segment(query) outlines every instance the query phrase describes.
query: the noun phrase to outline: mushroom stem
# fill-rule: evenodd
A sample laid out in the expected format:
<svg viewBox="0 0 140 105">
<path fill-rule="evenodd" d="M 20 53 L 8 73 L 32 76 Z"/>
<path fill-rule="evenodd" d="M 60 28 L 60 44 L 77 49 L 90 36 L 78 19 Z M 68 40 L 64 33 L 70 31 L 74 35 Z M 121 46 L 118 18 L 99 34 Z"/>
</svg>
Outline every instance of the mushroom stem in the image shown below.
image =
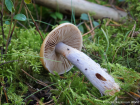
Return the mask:
<svg viewBox="0 0 140 105">
<path fill-rule="evenodd" d="M 94 86 L 102 93 L 106 95 L 115 95 L 113 94 L 117 92 L 120 91 L 119 86 L 114 80 L 113 77 L 106 72 L 105 69 L 101 68 L 99 64 L 94 61 L 85 54 L 82 52 L 63 43 L 61 42 L 60 42 L 56 45 L 55 50 L 56 52 L 61 54 L 66 58 L 81 71 Z M 107 90 L 111 90 L 112 91 L 104 92 Z"/>
</svg>

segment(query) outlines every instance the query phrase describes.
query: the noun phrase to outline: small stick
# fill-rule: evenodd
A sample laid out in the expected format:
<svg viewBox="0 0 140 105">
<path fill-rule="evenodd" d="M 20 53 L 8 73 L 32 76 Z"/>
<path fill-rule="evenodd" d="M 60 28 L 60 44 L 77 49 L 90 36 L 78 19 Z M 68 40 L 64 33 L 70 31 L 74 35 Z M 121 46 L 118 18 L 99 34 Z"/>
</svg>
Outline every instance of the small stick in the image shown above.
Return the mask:
<svg viewBox="0 0 140 105">
<path fill-rule="evenodd" d="M 92 105 L 96 105 L 89 99 L 84 99 L 82 100 L 86 100 L 89 101 Z"/>
<path fill-rule="evenodd" d="M 2 6 L 1 5 L 2 9 L 0 11 L 1 17 L 0 18 L 1 24 L 2 36 L 4 41 L 5 39 L 5 38 L 3 26 L 3 19 L 2 21 L 3 17 L 3 9 L 4 1 L 2 0 L 2 4 L 1 2 Z M 4 49 L 4 47 L 5 45 L 3 40 L 3 46 L 1 48 L 1 55 L 2 55 L 3 55 L 4 52 L 3 53 Z M 3 56 L 2 56 L 1 57 L 1 61 L 2 59 Z"/>
<path fill-rule="evenodd" d="M 120 77 L 116 77 L 119 79 L 125 80 L 123 79 L 125 78 Z"/>
<path fill-rule="evenodd" d="M 131 96 L 134 100 L 139 101 L 129 93 L 125 91 L 125 93 L 126 93 L 130 96 Z"/>
<path fill-rule="evenodd" d="M 90 30 L 92 30 L 90 28 L 84 20 L 84 23 L 87 29 Z"/>
<path fill-rule="evenodd" d="M 40 18 L 39 18 L 41 22 L 42 18 L 42 5 L 40 8 Z M 40 27 L 40 23 L 39 21 L 39 25 Z"/>
<path fill-rule="evenodd" d="M 128 36 L 129 38 L 131 34 L 133 32 L 134 32 L 136 26 L 135 23 L 131 31 Z"/>
<path fill-rule="evenodd" d="M 0 105 L 1 105 L 1 101 L 2 95 L 2 90 L 1 88 L 0 99 Z M 1 77 L 0 79 L 1 81 Z"/>
<path fill-rule="evenodd" d="M 0 64 L 1 67 L 3 65 L 9 63 L 16 61 L 19 61 L 17 60 L 11 60 L 13 61 L 8 61 Z"/>
<path fill-rule="evenodd" d="M 7 104 L 8 103 L 8 99 L 5 88 L 5 85 L 1 82 L 2 87 L 3 85 L 3 89 L 6 99 Z M 2 81 L 4 81 L 3 78 L 2 76 Z"/>
<path fill-rule="evenodd" d="M 29 18 L 28 13 L 26 9 L 27 8 L 23 8 L 25 9 L 25 12 L 27 17 L 28 25 L 30 26 Z"/>
<path fill-rule="evenodd" d="M 39 18 L 38 10 L 37 10 L 36 4 L 35 4 L 34 0 L 32 1 L 32 3 L 34 7 L 36 12 L 35 13 L 36 13 L 36 16 L 38 21 L 40 18 Z M 40 27 L 40 22 L 39 23 L 38 27 Z M 42 21 L 40 20 L 40 21 Z M 37 22 L 36 23 L 37 24 Z"/>
<path fill-rule="evenodd" d="M 55 105 L 53 104 L 48 104 L 54 101 L 52 98 L 50 101 L 43 103 L 46 105 Z M 56 98 L 58 97 L 57 95 Z"/>
<path fill-rule="evenodd" d="M 22 69 L 21 69 L 24 73 L 30 77 L 35 80 L 40 84 L 44 86 L 49 86 L 47 84 L 33 77 L 32 76 Z M 49 88 L 51 89 L 50 86 Z"/>
<path fill-rule="evenodd" d="M 110 4 L 113 5 L 114 0 L 109 0 Z"/>
<path fill-rule="evenodd" d="M 93 30 L 100 26 L 101 25 L 97 25 L 99 26 L 93 27 L 95 28 L 86 33 L 81 36 L 84 36 L 92 32 L 93 31 L 95 31 Z"/>
<path fill-rule="evenodd" d="M 45 34 L 46 33 L 50 25 L 48 25 L 47 26 L 45 30 Z M 52 22 L 52 18 L 49 22 L 49 24 Z"/>
<path fill-rule="evenodd" d="M 100 4 L 100 1 L 98 0 L 94 0 L 99 4 Z"/>
<path fill-rule="evenodd" d="M 135 32 L 136 24 L 134 24 L 133 31 L 131 37 L 132 38 Z"/>
<path fill-rule="evenodd" d="M 129 93 L 134 95 L 140 98 L 140 95 L 139 95 L 135 93 L 130 91 Z"/>
<path fill-rule="evenodd" d="M 27 29 L 23 24 L 18 21 L 17 22 L 17 23 L 26 29 Z"/>
<path fill-rule="evenodd" d="M 90 20 L 91 29 L 92 31 L 94 29 L 92 23 L 89 13 L 88 12 L 89 22 Z M 92 39 L 94 39 L 94 35 L 96 33 L 93 31 L 91 33 Z"/>
<path fill-rule="evenodd" d="M 3 15 L 3 9 L 4 5 L 3 7 L 4 1 L 5 0 L 2 0 L 2 4 L 1 2 L 2 6 L 2 11 L 1 9 L 2 13 Z"/>
<path fill-rule="evenodd" d="M 85 21 L 81 22 L 77 25 L 76 26 L 78 27 L 84 23 L 84 22 Z"/>
<path fill-rule="evenodd" d="M 10 42 L 12 35 L 14 31 L 17 20 L 15 20 L 13 28 L 11 32 L 10 36 L 8 35 L 6 46 L 5 55 L 7 52 L 8 46 Z M 22 8 L 22 4 L 23 0 L 22 1 L 20 5 L 20 8 L 18 12 L 18 14 L 19 14 Z M 10 31 L 9 30 L 9 32 L 10 32 Z"/>
<path fill-rule="evenodd" d="M 109 24 L 106 26 L 113 26 L 120 27 L 122 25 L 116 24 Z M 124 27 L 126 27 L 125 25 Z"/>
<path fill-rule="evenodd" d="M 6 46 L 5 54 L 6 54 L 8 47 L 8 46 L 10 42 L 10 35 L 11 37 L 10 32 L 12 33 L 11 30 L 13 18 L 13 14 L 11 12 L 11 21 L 9 31 L 7 39 Z"/>
<path fill-rule="evenodd" d="M 67 77 L 60 76 L 61 79 L 67 79 Z M 75 76 L 76 75 L 72 75 L 71 78 Z"/>
<path fill-rule="evenodd" d="M 34 19 L 30 11 L 25 3 L 24 4 L 25 8 L 26 8 L 30 15 L 32 20 L 36 27 L 38 32 L 39 32 L 39 33 L 41 37 L 43 41 L 44 39 L 36 23 L 34 20 Z"/>
<path fill-rule="evenodd" d="M 34 0 L 33 1 L 33 5 L 35 9 L 36 12 L 37 20 L 39 20 L 39 17 L 37 8 L 35 2 L 34 4 Z"/>
<path fill-rule="evenodd" d="M 111 20 L 110 18 L 106 23 L 105 26 L 108 26 Z"/>
<path fill-rule="evenodd" d="M 40 101 L 34 94 L 32 94 L 31 97 L 36 100 L 37 100 L 36 104 L 34 105 L 46 105 Z M 28 90 L 32 93 L 38 92 L 36 91 L 38 90 L 31 89 L 34 87 L 28 86 Z M 28 83 L 25 84 L 30 85 Z M 29 97 L 28 96 L 28 98 L 29 98 Z"/>
<path fill-rule="evenodd" d="M 1 18 L 0 16 L 1 26 L 2 34 L 3 40 L 5 40 L 5 38 L 3 26 L 3 9 L 2 10 L 1 12 L 0 10 Z M 3 42 L 3 46 L 1 48 L 1 54 L 2 56 L 4 52 L 3 52 L 5 44 L 4 45 L 4 41 Z M 2 59 L 3 55 L 2 57 L 1 55 L 1 61 Z M 2 4 L 3 5 L 3 2 L 2 0 Z M 4 7 L 2 6 L 2 8 Z"/>
</svg>

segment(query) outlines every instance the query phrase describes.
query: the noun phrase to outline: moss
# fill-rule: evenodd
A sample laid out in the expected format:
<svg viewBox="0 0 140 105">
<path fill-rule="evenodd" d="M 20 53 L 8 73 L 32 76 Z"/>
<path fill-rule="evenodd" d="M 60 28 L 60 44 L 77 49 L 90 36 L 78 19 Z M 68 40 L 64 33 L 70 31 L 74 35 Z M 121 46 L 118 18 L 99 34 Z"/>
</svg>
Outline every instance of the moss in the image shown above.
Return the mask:
<svg viewBox="0 0 140 105">
<path fill-rule="evenodd" d="M 94 60 L 99 63 L 102 67 L 107 69 L 107 70 L 114 78 L 117 83 L 119 83 L 121 90 L 113 96 L 101 96 L 100 92 L 96 89 L 76 67 L 72 68 L 72 70 L 60 76 L 56 73 L 55 75 L 49 74 L 43 67 L 39 59 L 39 54 L 41 45 L 43 41 L 42 40 L 35 27 L 31 27 L 28 29 L 24 29 L 20 27 L 16 27 L 12 36 L 10 44 L 9 43 L 7 54 L 0 54 L 3 58 L 1 62 L 0 69 L 0 78 L 3 78 L 4 80 L 0 79 L 1 83 L 5 84 L 6 89 L 8 98 L 11 104 L 16 105 L 21 105 L 26 103 L 24 99 L 28 98 L 31 94 L 27 96 L 26 93 L 28 93 L 29 87 L 26 83 L 28 83 L 32 86 L 39 89 L 37 92 L 47 88 L 43 86 L 38 87 L 36 78 L 42 81 L 47 81 L 49 85 L 48 87 L 52 87 L 49 93 L 51 94 L 49 98 L 53 99 L 55 104 L 72 105 L 70 104 L 77 105 L 77 104 L 84 105 L 93 105 L 91 104 L 100 105 L 108 105 L 114 102 L 115 97 L 129 97 L 128 100 L 123 98 L 118 98 L 118 102 L 125 101 L 129 101 L 134 99 L 125 93 L 132 92 L 138 93 L 140 76 L 140 37 L 139 30 L 140 32 L 139 25 L 139 2 L 137 5 L 137 0 L 126 0 L 128 4 L 128 8 L 135 18 L 136 21 L 133 21 L 124 23 L 120 23 L 120 26 L 106 26 L 108 19 L 104 19 L 103 22 L 96 20 L 102 26 L 99 28 L 97 28 L 93 31 L 95 32 L 94 39 L 91 38 L 91 33 L 83 37 L 83 47 L 82 51 L 92 58 Z M 2 40 L 1 29 L 0 27 L 0 41 L 1 39 L 0 46 L 6 44 L 9 31 L 9 25 L 4 24 L 3 29 L 4 27 L 5 39 L 6 40 Z M 5 96 L 3 90 L 3 85 L 1 91 L 1 103 L 5 103 Z M 138 33 L 132 37 L 131 31 L 134 25 L 137 24 L 134 32 Z M 34 79 L 28 76 L 20 70 L 24 70 L 29 74 L 36 79 Z M 45 34 L 41 32 L 44 38 L 46 37 L 48 33 Z M 73 19 L 77 23 L 81 22 L 77 19 Z M 33 12 L 33 8 L 30 3 L 30 8 Z M 56 28 L 57 24 L 54 26 L 49 29 Z M 102 5 L 106 4 L 106 2 L 101 2 Z M 50 10 L 47 10 L 48 14 L 50 14 Z M 88 30 L 83 27 L 84 31 Z M 95 0 L 89 0 L 93 2 L 97 0 Z M 111 24 L 115 24 L 112 21 Z M 45 19 L 45 12 L 44 17 Z"/>
</svg>

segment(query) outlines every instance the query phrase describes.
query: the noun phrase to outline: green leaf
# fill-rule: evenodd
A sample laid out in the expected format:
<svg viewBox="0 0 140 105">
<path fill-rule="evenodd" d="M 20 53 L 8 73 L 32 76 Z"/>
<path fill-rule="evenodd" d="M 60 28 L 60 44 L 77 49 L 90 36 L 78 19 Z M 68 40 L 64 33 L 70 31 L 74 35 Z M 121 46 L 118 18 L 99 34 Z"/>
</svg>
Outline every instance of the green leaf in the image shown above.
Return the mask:
<svg viewBox="0 0 140 105">
<path fill-rule="evenodd" d="M 81 32 L 84 33 L 84 27 L 81 25 L 78 27 Z"/>
<path fill-rule="evenodd" d="M 5 21 L 6 26 L 7 25 L 10 25 L 10 22 L 9 21 Z"/>
<path fill-rule="evenodd" d="M 13 9 L 14 11 L 14 6 L 12 1 L 10 0 L 5 0 L 5 4 L 7 8 L 11 13 L 12 11 Z"/>
<path fill-rule="evenodd" d="M 94 21 L 93 22 L 94 27 L 98 26 L 100 24 L 98 22 Z"/>
<path fill-rule="evenodd" d="M 55 19 L 57 19 L 56 15 L 54 14 L 56 13 L 52 13 L 50 16 Z"/>
<path fill-rule="evenodd" d="M 89 20 L 88 15 L 84 13 L 82 14 L 81 15 L 80 19 L 85 20 Z"/>
<path fill-rule="evenodd" d="M 66 23 L 71 23 L 68 21 L 60 21 L 59 24 Z"/>
<path fill-rule="evenodd" d="M 13 17 L 13 18 L 20 21 L 25 21 L 26 20 L 26 16 L 23 14 L 18 14 Z"/>
<path fill-rule="evenodd" d="M 59 13 L 60 12 L 55 12 L 56 17 L 61 20 L 63 19 L 63 14 Z"/>
<path fill-rule="evenodd" d="M 32 3 L 32 0 L 24 0 L 25 3 L 28 4 Z"/>
</svg>

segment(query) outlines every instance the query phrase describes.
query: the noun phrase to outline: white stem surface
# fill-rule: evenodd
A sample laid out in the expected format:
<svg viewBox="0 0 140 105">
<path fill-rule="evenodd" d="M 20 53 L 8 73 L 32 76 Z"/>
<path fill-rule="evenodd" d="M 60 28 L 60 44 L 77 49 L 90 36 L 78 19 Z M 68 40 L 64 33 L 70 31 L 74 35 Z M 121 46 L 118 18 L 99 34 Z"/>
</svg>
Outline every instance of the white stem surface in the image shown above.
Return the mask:
<svg viewBox="0 0 140 105">
<path fill-rule="evenodd" d="M 106 72 L 105 69 L 101 68 L 99 64 L 94 61 L 85 54 L 82 52 L 67 45 L 61 42 L 57 44 L 55 48 L 56 52 L 61 54 L 66 58 L 82 72 L 95 87 L 98 88 L 99 91 L 106 95 L 115 95 L 113 94 L 117 92 L 120 91 L 119 86 L 114 80 L 113 77 Z M 107 90 L 111 90 L 112 91 L 104 92 Z"/>
</svg>

